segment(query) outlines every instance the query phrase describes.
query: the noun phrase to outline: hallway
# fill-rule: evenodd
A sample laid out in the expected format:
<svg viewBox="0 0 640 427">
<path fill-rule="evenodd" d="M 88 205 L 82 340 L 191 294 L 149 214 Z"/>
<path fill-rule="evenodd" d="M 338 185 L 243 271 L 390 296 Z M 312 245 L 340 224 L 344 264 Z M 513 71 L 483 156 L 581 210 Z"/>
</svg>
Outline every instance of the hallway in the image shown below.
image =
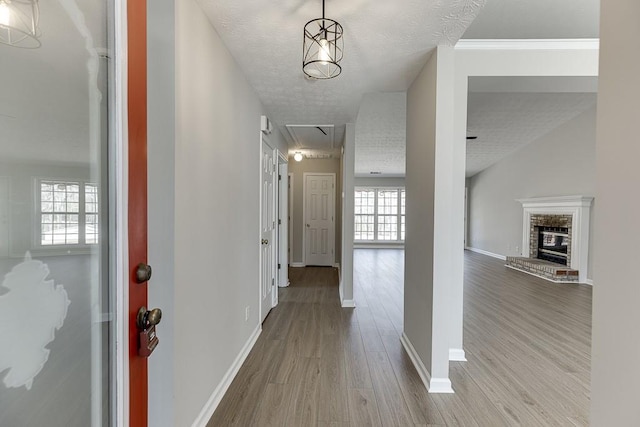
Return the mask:
<svg viewBox="0 0 640 427">
<path fill-rule="evenodd" d="M 455 395 L 428 394 L 399 340 L 402 331 L 403 289 L 403 250 L 355 250 L 354 255 L 356 309 L 342 309 L 339 304 L 337 270 L 330 268 L 294 268 L 290 272 L 291 287 L 280 289 L 280 303 L 265 320 L 262 334 L 210 421 L 208 426 L 366 426 L 456 425 L 491 426 L 588 425 L 591 312 L 591 288 L 583 285 L 557 285 L 504 268 L 501 261 L 472 253 L 465 254 L 465 345 L 468 363 L 451 363 L 451 377 Z"/>
</svg>

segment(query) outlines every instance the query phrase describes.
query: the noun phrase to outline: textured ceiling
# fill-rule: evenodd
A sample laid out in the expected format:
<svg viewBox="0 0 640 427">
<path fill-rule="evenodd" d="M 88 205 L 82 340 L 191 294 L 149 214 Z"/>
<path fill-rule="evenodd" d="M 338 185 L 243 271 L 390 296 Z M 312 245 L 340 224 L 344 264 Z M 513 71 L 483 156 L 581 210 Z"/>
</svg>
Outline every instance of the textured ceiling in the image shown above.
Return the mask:
<svg viewBox="0 0 640 427">
<path fill-rule="evenodd" d="M 463 39 L 544 39 L 567 38 L 597 38 L 599 34 L 599 18 L 600 0 L 489 0 L 484 8 L 465 33 Z"/>
<path fill-rule="evenodd" d="M 378 93 L 365 95 L 357 118 L 355 132 L 356 137 L 355 146 L 355 176 L 370 176 L 372 171 L 387 176 L 404 176 L 405 172 L 406 142 L 406 92 L 396 92 L 394 93 Z"/>
<path fill-rule="evenodd" d="M 467 140 L 466 177 L 472 176 L 502 159 L 527 144 L 543 136 L 554 129 L 567 122 L 596 104 L 596 93 L 532 93 L 520 92 L 506 93 L 470 92 L 468 100 L 468 120 L 467 135 L 478 136 L 477 140 Z"/>
<path fill-rule="evenodd" d="M 337 20 L 344 28 L 345 48 L 342 74 L 335 79 L 324 81 L 306 80 L 302 72 L 302 31 L 306 22 L 322 15 L 322 4 L 320 0 L 198 0 L 210 20 L 263 102 L 272 120 L 282 126 L 290 124 L 334 124 L 336 128 L 336 141 L 342 142 L 346 123 L 355 121 L 364 93 L 405 91 L 418 73 L 431 50 L 438 44 L 455 44 L 487 0 L 404 0 L 386 1 L 372 0 L 326 1 L 326 17 Z M 282 133 L 288 137 L 288 132 L 282 127 Z"/>
</svg>

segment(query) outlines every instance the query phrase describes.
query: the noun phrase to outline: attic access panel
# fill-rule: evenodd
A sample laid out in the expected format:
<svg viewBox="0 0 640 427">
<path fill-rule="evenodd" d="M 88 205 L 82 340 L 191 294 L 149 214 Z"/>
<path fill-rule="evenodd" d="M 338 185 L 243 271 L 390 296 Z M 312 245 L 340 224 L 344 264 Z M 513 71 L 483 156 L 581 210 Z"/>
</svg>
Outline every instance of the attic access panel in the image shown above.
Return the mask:
<svg viewBox="0 0 640 427">
<path fill-rule="evenodd" d="M 329 151 L 335 149 L 334 125 L 285 125 L 294 143 L 295 148 L 301 149 L 320 150 L 325 150 Z"/>
</svg>

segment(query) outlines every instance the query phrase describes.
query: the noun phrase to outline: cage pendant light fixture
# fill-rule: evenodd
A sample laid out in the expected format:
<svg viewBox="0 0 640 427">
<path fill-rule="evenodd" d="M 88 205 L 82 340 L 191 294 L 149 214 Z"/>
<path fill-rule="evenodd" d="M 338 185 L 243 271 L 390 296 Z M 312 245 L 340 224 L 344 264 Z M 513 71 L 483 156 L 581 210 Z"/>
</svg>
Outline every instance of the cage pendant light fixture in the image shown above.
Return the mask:
<svg viewBox="0 0 640 427">
<path fill-rule="evenodd" d="M 11 46 L 21 48 L 28 48 L 32 49 L 41 47 L 39 25 L 39 9 L 38 0 L 0 0 L 0 43 Z"/>
<path fill-rule="evenodd" d="M 343 27 L 336 21 L 331 19 L 325 18 L 325 1 L 322 0 L 322 18 L 315 19 L 308 22 L 304 27 L 303 58 L 303 71 L 308 77 L 316 79 L 330 79 L 336 77 L 341 73 L 342 69 L 340 65 L 343 55 Z"/>
</svg>

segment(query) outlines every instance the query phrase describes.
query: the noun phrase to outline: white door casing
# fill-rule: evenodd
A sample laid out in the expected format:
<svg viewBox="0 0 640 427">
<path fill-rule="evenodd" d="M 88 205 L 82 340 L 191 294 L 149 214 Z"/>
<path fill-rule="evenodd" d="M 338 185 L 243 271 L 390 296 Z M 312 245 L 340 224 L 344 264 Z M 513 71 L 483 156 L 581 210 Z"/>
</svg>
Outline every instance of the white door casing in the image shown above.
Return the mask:
<svg viewBox="0 0 640 427">
<path fill-rule="evenodd" d="M 289 214 L 288 207 L 288 166 L 286 157 L 279 153 L 278 176 L 278 271 L 278 287 L 285 287 L 289 285 L 288 274 L 288 240 L 289 222 L 288 218 Z"/>
<path fill-rule="evenodd" d="M 288 238 L 288 246 L 287 250 L 288 258 L 289 263 L 291 263 L 292 256 L 293 240 L 293 221 L 292 217 L 294 204 L 293 203 L 294 192 L 293 191 L 294 181 L 294 177 L 293 173 L 288 173 L 288 226 L 289 224 L 288 231 L 289 229 Z"/>
<path fill-rule="evenodd" d="M 335 262 L 335 256 L 334 252 L 335 242 L 335 174 L 305 173 L 304 178 L 304 231 L 305 265 L 333 266 Z"/>
<path fill-rule="evenodd" d="M 261 230 L 260 273 L 260 322 L 263 322 L 269 312 L 274 305 L 275 269 L 275 237 L 276 221 L 275 216 L 276 208 L 275 198 L 276 166 L 275 151 L 269 144 L 267 139 L 263 134 L 262 138 L 261 165 L 261 196 L 260 211 L 261 215 L 260 226 Z"/>
</svg>

